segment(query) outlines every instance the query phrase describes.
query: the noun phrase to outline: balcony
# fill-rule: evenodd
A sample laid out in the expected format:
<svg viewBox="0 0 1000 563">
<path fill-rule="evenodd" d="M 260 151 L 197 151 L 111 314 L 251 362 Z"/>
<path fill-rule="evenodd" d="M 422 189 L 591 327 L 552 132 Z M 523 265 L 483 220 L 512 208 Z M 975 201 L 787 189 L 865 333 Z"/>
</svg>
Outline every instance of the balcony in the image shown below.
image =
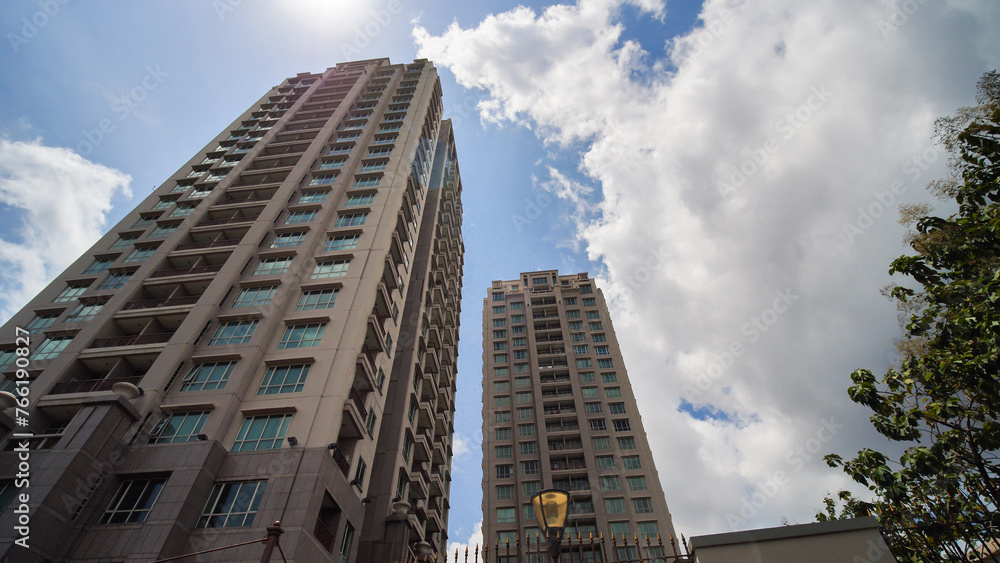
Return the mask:
<svg viewBox="0 0 1000 563">
<path fill-rule="evenodd" d="M 115 383 L 124 382 L 137 385 L 143 376 L 136 376 L 132 377 L 103 378 L 69 381 L 56 383 L 48 394 L 90 393 L 101 391 L 110 391 Z"/>
<path fill-rule="evenodd" d="M 201 274 L 207 274 L 219 272 L 222 268 L 222 264 L 218 264 L 216 265 L 198 266 L 187 268 L 161 270 L 154 272 L 149 276 L 152 278 L 179 276 Z"/>
<path fill-rule="evenodd" d="M 343 417 L 339 437 L 348 438 L 360 438 L 364 436 L 366 432 L 365 421 L 367 413 L 360 395 L 356 392 L 352 390 L 349 399 L 344 403 L 343 410 Z"/>
<path fill-rule="evenodd" d="M 174 249 L 176 251 L 192 250 L 197 249 L 212 248 L 230 246 L 234 246 L 240 243 L 242 239 L 231 239 L 227 238 L 208 241 L 186 243 L 177 245 Z"/>
<path fill-rule="evenodd" d="M 178 297 L 159 299 L 135 301 L 126 303 L 121 310 L 127 310 L 148 309 L 177 306 L 192 305 L 196 303 L 200 298 L 200 296 L 184 296 Z"/>
<path fill-rule="evenodd" d="M 174 333 L 155 333 L 153 334 L 146 334 L 132 335 L 94 339 L 87 349 L 146 345 L 149 344 L 167 343 Z"/>
</svg>

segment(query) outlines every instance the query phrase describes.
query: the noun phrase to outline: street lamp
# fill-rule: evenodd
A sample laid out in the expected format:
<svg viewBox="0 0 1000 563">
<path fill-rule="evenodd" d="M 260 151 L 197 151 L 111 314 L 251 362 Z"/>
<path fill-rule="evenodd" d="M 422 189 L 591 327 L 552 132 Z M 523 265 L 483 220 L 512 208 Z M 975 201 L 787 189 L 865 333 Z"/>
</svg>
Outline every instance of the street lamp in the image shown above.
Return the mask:
<svg viewBox="0 0 1000 563">
<path fill-rule="evenodd" d="M 567 513 L 569 498 L 569 493 L 559 489 L 545 489 L 536 494 L 531 500 L 536 518 L 539 523 L 549 542 L 549 554 L 552 561 L 558 563 L 560 556 L 560 545 Z"/>
</svg>

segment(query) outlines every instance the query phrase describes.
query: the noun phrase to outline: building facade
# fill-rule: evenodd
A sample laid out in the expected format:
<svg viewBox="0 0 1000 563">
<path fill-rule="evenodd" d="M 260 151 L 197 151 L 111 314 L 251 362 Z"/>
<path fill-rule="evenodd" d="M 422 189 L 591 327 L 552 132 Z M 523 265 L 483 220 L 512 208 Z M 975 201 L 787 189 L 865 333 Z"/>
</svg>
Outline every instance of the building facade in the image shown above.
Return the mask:
<svg viewBox="0 0 1000 563">
<path fill-rule="evenodd" d="M 609 536 L 653 539 L 646 553 L 630 553 L 635 547 L 626 548 L 617 558 L 656 557 L 658 533 L 666 545 L 674 530 L 603 293 L 586 274 L 561 275 L 552 270 L 524 273 L 518 280 L 494 281 L 484 301 L 483 322 L 483 467 L 483 539 L 504 554 L 506 545 L 534 539 L 539 531 L 530 500 L 542 488 L 559 488 L 572 494 L 566 531 L 567 538 Z M 566 560 L 596 560 L 597 552 L 567 553 Z"/>
<path fill-rule="evenodd" d="M 0 329 L 0 385 L 25 405 L 0 413 L 0 560 L 144 562 L 261 539 L 275 520 L 281 522 L 280 548 L 289 561 L 394 561 L 415 552 L 443 552 L 446 545 L 458 331 L 463 261 L 461 185 L 451 123 L 442 119 L 442 97 L 435 67 L 425 59 L 403 65 L 377 59 L 340 64 L 321 73 L 300 73 L 270 90 L 146 199 Z M 203 556 L 212 561 L 261 560 L 260 542 Z"/>
</svg>

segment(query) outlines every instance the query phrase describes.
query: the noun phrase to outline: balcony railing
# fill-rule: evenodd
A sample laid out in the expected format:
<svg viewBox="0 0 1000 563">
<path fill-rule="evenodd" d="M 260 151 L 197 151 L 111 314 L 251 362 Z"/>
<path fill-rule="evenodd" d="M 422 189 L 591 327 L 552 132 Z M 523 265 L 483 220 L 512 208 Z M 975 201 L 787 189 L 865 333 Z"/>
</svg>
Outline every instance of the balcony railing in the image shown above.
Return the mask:
<svg viewBox="0 0 1000 563">
<path fill-rule="evenodd" d="M 95 339 L 87 348 L 104 348 L 152 344 L 168 342 L 174 333 L 154 333 L 152 334 L 134 335 Z"/>
<path fill-rule="evenodd" d="M 187 275 L 210 273 L 214 273 L 220 271 L 222 267 L 221 263 L 220 265 L 215 265 L 199 266 L 187 268 L 162 270 L 153 272 L 150 277 L 152 278 Z"/>
<path fill-rule="evenodd" d="M 144 309 L 186 305 L 195 304 L 201 296 L 183 296 L 179 297 L 160 299 L 135 301 L 127 303 L 123 306 L 123 310 L 129 310 Z"/>
<path fill-rule="evenodd" d="M 109 378 L 78 380 L 56 383 L 49 394 L 86 393 L 101 391 L 109 391 L 115 383 L 124 382 L 136 384 L 141 380 L 141 376 L 135 376 L 131 377 Z"/>
<path fill-rule="evenodd" d="M 218 240 L 208 241 L 180 244 L 176 246 L 174 250 L 186 250 L 207 248 L 238 245 L 241 239 L 220 239 Z"/>
</svg>

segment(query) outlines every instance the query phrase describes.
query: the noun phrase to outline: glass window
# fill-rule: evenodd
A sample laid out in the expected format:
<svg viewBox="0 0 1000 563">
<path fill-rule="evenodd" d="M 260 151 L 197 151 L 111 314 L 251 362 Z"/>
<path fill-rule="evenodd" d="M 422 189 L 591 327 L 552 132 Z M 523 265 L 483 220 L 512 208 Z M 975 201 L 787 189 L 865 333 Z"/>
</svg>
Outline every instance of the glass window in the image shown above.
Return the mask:
<svg viewBox="0 0 1000 563">
<path fill-rule="evenodd" d="M 301 204 L 308 203 L 316 203 L 323 202 L 327 197 L 329 192 L 325 191 L 310 191 L 308 192 L 303 192 L 300 196 L 297 202 Z"/>
<path fill-rule="evenodd" d="M 179 443 L 195 441 L 209 415 L 209 411 L 199 411 L 197 412 L 171 413 L 164 415 L 151 433 L 149 443 L 153 444 L 160 443 Z"/>
<path fill-rule="evenodd" d="M 619 450 L 632 450 L 636 449 L 636 446 L 634 437 L 622 437 L 617 439 Z"/>
<path fill-rule="evenodd" d="M 567 323 L 570 330 L 583 330 L 583 326 L 582 321 L 571 321 Z"/>
<path fill-rule="evenodd" d="M 624 513 L 625 511 L 624 498 L 612 498 L 610 499 L 605 499 L 605 511 L 608 513 Z"/>
<path fill-rule="evenodd" d="M 374 202 L 375 194 L 354 194 L 348 196 L 344 204 L 344 207 L 348 207 L 369 206 Z"/>
<path fill-rule="evenodd" d="M 587 422 L 589 423 L 589 427 L 591 431 L 603 431 L 607 429 L 605 419 L 591 419 Z"/>
<path fill-rule="evenodd" d="M 603 327 L 601 322 L 589 322 L 588 325 L 589 330 L 593 331 L 598 330 L 603 330 Z"/>
<path fill-rule="evenodd" d="M 517 315 L 511 315 L 511 323 L 514 324 L 521 324 L 525 323 L 525 315 L 515 314 Z"/>
<path fill-rule="evenodd" d="M 581 318 L 581 315 L 579 310 L 569 310 L 567 311 L 566 312 L 566 317 L 570 319 Z"/>
<path fill-rule="evenodd" d="M 57 337 L 55 338 L 46 338 L 42 343 L 35 351 L 31 358 L 32 360 L 36 361 L 52 359 L 56 357 L 68 346 L 73 337 Z"/>
<path fill-rule="evenodd" d="M 620 490 L 619 478 L 616 476 L 604 476 L 600 478 L 600 483 L 602 491 L 609 491 Z"/>
<path fill-rule="evenodd" d="M 584 368 L 591 367 L 592 363 L 591 359 L 587 358 L 577 358 L 576 361 L 576 366 L 579 368 Z"/>
<path fill-rule="evenodd" d="M 521 325 L 519 326 L 513 326 L 511 329 L 511 333 L 514 334 L 525 334 L 526 332 L 526 326 Z"/>
<path fill-rule="evenodd" d="M 654 540 L 659 536 L 659 529 L 656 521 L 649 522 L 639 522 L 638 525 L 640 538 Z"/>
<path fill-rule="evenodd" d="M 589 319 L 599 319 L 600 315 L 598 311 L 587 311 L 586 314 L 586 318 Z"/>
<path fill-rule="evenodd" d="M 367 217 L 367 213 L 355 213 L 351 214 L 343 214 L 338 217 L 334 226 L 338 228 L 342 227 L 359 226 L 364 225 Z"/>
<path fill-rule="evenodd" d="M 509 369 L 506 367 L 494 367 L 494 377 L 509 377 Z"/>
<path fill-rule="evenodd" d="M 128 479 L 121 483 L 107 510 L 103 515 L 99 523 L 103 524 L 136 523 L 144 522 L 150 511 L 155 503 L 166 480 L 162 478 L 152 479 L 140 479 Z"/>
<path fill-rule="evenodd" d="M 515 380 L 515 386 L 519 388 L 524 388 L 531 387 L 531 382 L 530 378 L 526 377 L 516 377 Z"/>
<path fill-rule="evenodd" d="M 593 292 L 592 287 L 591 285 L 581 285 L 579 288 L 581 294 L 589 294 Z"/>
<path fill-rule="evenodd" d="M 579 375 L 580 381 L 586 383 L 595 381 L 595 377 L 593 372 L 580 372 Z"/>
<path fill-rule="evenodd" d="M 505 464 L 501 465 L 496 465 L 496 475 L 498 479 L 512 478 L 513 474 L 513 466 L 509 464 Z"/>
<path fill-rule="evenodd" d="M 198 391 L 223 389 L 233 371 L 236 364 L 233 360 L 224 362 L 216 362 L 196 364 L 184 379 L 181 391 Z"/>
<path fill-rule="evenodd" d="M 378 186 L 381 180 L 381 176 L 366 176 L 356 178 L 352 187 L 353 188 L 365 188 Z"/>
<path fill-rule="evenodd" d="M 594 298 L 583 298 L 583 305 L 586 306 L 596 306 L 596 299 Z"/>
<path fill-rule="evenodd" d="M 155 247 L 134 248 L 125 258 L 123 261 L 127 263 L 144 261 L 154 254 L 156 251 Z"/>
<path fill-rule="evenodd" d="M 311 275 L 311 279 L 321 279 L 339 277 L 345 277 L 350 264 L 350 259 L 341 259 L 337 260 L 317 262 Z"/>
<path fill-rule="evenodd" d="M 636 470 L 641 469 L 641 464 L 639 456 L 622 456 L 623 464 L 624 469 L 629 470 Z"/>
<path fill-rule="evenodd" d="M 131 277 L 132 273 L 109 273 L 107 277 L 102 282 L 96 286 L 95 290 L 111 290 L 118 289 L 124 286 Z"/>
<path fill-rule="evenodd" d="M 255 287 L 242 289 L 233 303 L 233 308 L 252 306 L 262 306 L 270 303 L 278 286 L 267 286 L 265 287 Z"/>
<path fill-rule="evenodd" d="M 276 234 L 270 245 L 270 248 L 280 248 L 296 246 L 301 244 L 304 240 L 306 236 L 306 232 L 293 232 L 291 233 L 282 233 Z"/>
<path fill-rule="evenodd" d="M 592 341 L 596 343 L 597 342 L 606 342 L 606 335 L 602 333 L 597 333 L 592 335 Z"/>
<path fill-rule="evenodd" d="M 631 431 L 629 419 L 619 419 L 613 421 L 613 426 L 614 424 L 615 431 Z"/>
<path fill-rule="evenodd" d="M 323 251 L 326 252 L 351 250 L 356 249 L 360 238 L 360 234 L 354 234 L 350 235 L 340 235 L 329 238 L 324 247 Z"/>
<path fill-rule="evenodd" d="M 315 186 L 333 184 L 336 180 L 339 174 L 333 173 L 326 173 L 313 176 L 309 182 L 309 186 Z"/>
<path fill-rule="evenodd" d="M 295 211 L 291 213 L 286 217 L 285 224 L 293 224 L 306 223 L 314 221 L 318 213 L 318 210 L 313 210 Z"/>
<path fill-rule="evenodd" d="M 119 239 L 109 247 L 109 250 L 117 250 L 127 248 L 131 245 L 131 243 L 139 238 L 137 235 L 119 235 Z"/>
<path fill-rule="evenodd" d="M 632 499 L 632 501 L 635 513 L 640 514 L 647 514 L 653 512 L 653 508 L 652 503 L 650 498 L 635 498 L 637 499 Z"/>
<path fill-rule="evenodd" d="M 85 274 L 97 273 L 102 272 L 107 270 L 114 261 L 114 259 L 97 259 L 88 266 L 83 272 Z"/>
<path fill-rule="evenodd" d="M 523 337 L 517 337 L 519 338 L 514 338 L 512 342 L 513 346 L 518 347 L 527 346 L 527 339 Z"/>
<path fill-rule="evenodd" d="M 523 475 L 534 475 L 539 473 L 539 469 L 540 465 L 538 461 L 534 460 L 527 461 L 521 461 L 521 471 Z"/>
<path fill-rule="evenodd" d="M 522 482 L 522 496 L 529 497 L 533 496 L 540 491 L 540 481 L 528 481 L 526 482 Z"/>
<path fill-rule="evenodd" d="M 520 448 L 520 455 L 533 455 L 537 453 L 537 442 L 522 442 L 519 444 Z"/>
<path fill-rule="evenodd" d="M 493 327 L 496 328 L 502 328 L 506 326 L 506 319 L 493 319 Z"/>
<path fill-rule="evenodd" d="M 626 409 L 624 403 L 609 403 L 609 411 L 613 414 L 626 414 Z"/>
<path fill-rule="evenodd" d="M 533 397 L 531 392 L 516 392 L 516 399 L 517 403 L 528 403 L 532 402 Z"/>
<path fill-rule="evenodd" d="M 509 381 L 494 381 L 494 392 L 505 392 L 509 391 L 510 386 Z"/>
<path fill-rule="evenodd" d="M 535 435 L 535 424 L 522 424 L 518 425 L 519 436 L 526 437 Z"/>
<path fill-rule="evenodd" d="M 85 285 L 69 285 L 52 301 L 57 302 L 66 302 L 71 301 L 86 292 L 89 285 L 89 282 Z"/>
<path fill-rule="evenodd" d="M 496 487 L 496 496 L 497 500 L 512 500 L 514 497 L 514 485 L 500 485 Z"/>
<path fill-rule="evenodd" d="M 244 344 L 250 341 L 258 322 L 257 320 L 251 320 L 247 321 L 237 321 L 225 322 L 219 325 L 209 343 L 210 346 L 219 345 L 227 345 Z"/>
<path fill-rule="evenodd" d="M 36 334 L 41 332 L 46 328 L 50 326 L 55 322 L 59 315 L 57 314 L 50 314 L 48 315 L 37 315 L 24 327 L 31 333 Z M 77 309 L 78 311 L 85 307 L 89 307 L 90 306 L 81 304 Z"/>
<path fill-rule="evenodd" d="M 605 456 L 596 456 L 596 460 L 598 469 L 607 469 L 614 468 L 614 457 L 609 455 Z"/>
<path fill-rule="evenodd" d="M 508 445 L 504 445 L 502 446 L 495 446 L 495 452 L 496 458 L 500 459 L 511 458 L 512 456 L 512 446 Z"/>
<path fill-rule="evenodd" d="M 595 354 L 600 355 L 608 355 L 610 354 L 609 347 L 607 346 L 595 346 L 594 351 L 595 349 Z"/>
<path fill-rule="evenodd" d="M 252 275 L 258 275 L 279 274 L 287 272 L 292 262 L 292 257 L 280 257 L 276 258 L 269 258 L 263 259 L 256 265 Z"/>
<path fill-rule="evenodd" d="M 609 528 L 611 533 L 616 537 L 620 536 L 631 537 L 629 522 L 609 522 Z"/>
<path fill-rule="evenodd" d="M 510 405 L 510 397 L 505 395 L 506 396 L 500 396 L 494 397 L 494 403 L 495 407 L 506 407 Z"/>
<path fill-rule="evenodd" d="M 524 306 L 524 303 L 519 301 L 514 301 L 510 303 L 510 308 L 513 312 L 513 310 L 523 310 Z M 516 290 L 516 287 L 513 289 Z"/>
<path fill-rule="evenodd" d="M 593 437 L 592 440 L 594 450 L 606 449 L 610 449 L 610 438 L 606 436 L 600 437 Z"/>
<path fill-rule="evenodd" d="M 157 225 L 149 234 L 147 238 L 152 239 L 167 238 L 177 230 L 177 225 Z"/>
<path fill-rule="evenodd" d="M 306 364 L 299 364 L 295 365 L 272 366 L 268 368 L 260 386 L 257 391 L 257 395 L 266 395 L 286 393 L 300 392 L 309 373 L 310 365 Z"/>
<path fill-rule="evenodd" d="M 495 434 L 496 440 L 511 440 L 511 428 L 495 428 Z"/>
<path fill-rule="evenodd" d="M 296 308 L 297 311 L 301 311 L 332 308 L 335 304 L 339 289 L 323 289 L 321 290 L 310 290 L 303 293 Z"/>
<path fill-rule="evenodd" d="M 527 373 L 529 372 L 529 368 L 528 364 L 524 363 L 517 363 L 519 364 L 515 364 L 514 368 L 516 373 Z"/>
<path fill-rule="evenodd" d="M 598 362 L 598 367 L 602 369 L 608 369 L 613 368 L 613 360 L 609 359 L 599 359 Z"/>
<path fill-rule="evenodd" d="M 598 396 L 598 389 L 595 387 L 584 387 L 580 390 L 582 391 L 582 396 L 586 398 L 593 398 Z"/>
<path fill-rule="evenodd" d="M 631 476 L 627 478 L 630 491 L 642 491 L 647 489 L 645 476 Z"/>
<path fill-rule="evenodd" d="M 505 423 L 510 422 L 510 411 L 503 411 L 495 413 L 495 419 L 497 423 Z"/>
<path fill-rule="evenodd" d="M 510 523 L 515 521 L 516 517 L 516 510 L 513 508 L 497 508 L 497 521 L 501 523 Z"/>
<path fill-rule="evenodd" d="M 197 525 L 198 528 L 230 527 L 251 526 L 264 493 L 266 485 L 266 480 L 231 483 L 217 483 L 210 494 Z"/>
<path fill-rule="evenodd" d="M 591 403 L 585 403 L 585 410 L 587 414 L 598 414 L 602 413 L 603 409 L 602 407 L 602 403 L 598 402 Z"/>
<path fill-rule="evenodd" d="M 494 357 L 494 362 L 497 363 L 506 363 L 507 361 L 507 354 L 495 354 Z"/>
<path fill-rule="evenodd" d="M 621 391 L 620 387 L 610 387 L 605 389 L 606 395 L 609 398 L 621 398 Z"/>
<path fill-rule="evenodd" d="M 534 417 L 533 407 L 522 407 L 517 409 L 518 419 L 530 419 Z"/>
<path fill-rule="evenodd" d="M 505 314 L 505 306 L 501 305 L 497 306 L 493 306 L 493 314 Z"/>
<path fill-rule="evenodd" d="M 499 351 L 506 350 L 507 348 L 507 343 L 505 342 L 495 342 L 494 341 L 493 346 L 494 351 Z"/>
<path fill-rule="evenodd" d="M 231 451 L 235 452 L 269 450 L 280 448 L 292 416 L 291 414 L 278 414 L 276 415 L 250 416 L 244 419 Z"/>
<path fill-rule="evenodd" d="M 498 339 L 502 338 L 506 338 L 506 331 L 505 329 L 501 329 L 499 330 L 494 330 L 493 333 L 493 338 Z"/>
<path fill-rule="evenodd" d="M 325 323 L 313 323 L 311 324 L 287 326 L 281 339 L 278 345 L 278 349 L 287 349 L 318 346 L 321 340 L 325 329 Z"/>
<path fill-rule="evenodd" d="M 575 297 L 568 297 L 564 299 L 564 304 L 567 305 L 576 305 L 577 303 L 577 298 Z"/>
</svg>

